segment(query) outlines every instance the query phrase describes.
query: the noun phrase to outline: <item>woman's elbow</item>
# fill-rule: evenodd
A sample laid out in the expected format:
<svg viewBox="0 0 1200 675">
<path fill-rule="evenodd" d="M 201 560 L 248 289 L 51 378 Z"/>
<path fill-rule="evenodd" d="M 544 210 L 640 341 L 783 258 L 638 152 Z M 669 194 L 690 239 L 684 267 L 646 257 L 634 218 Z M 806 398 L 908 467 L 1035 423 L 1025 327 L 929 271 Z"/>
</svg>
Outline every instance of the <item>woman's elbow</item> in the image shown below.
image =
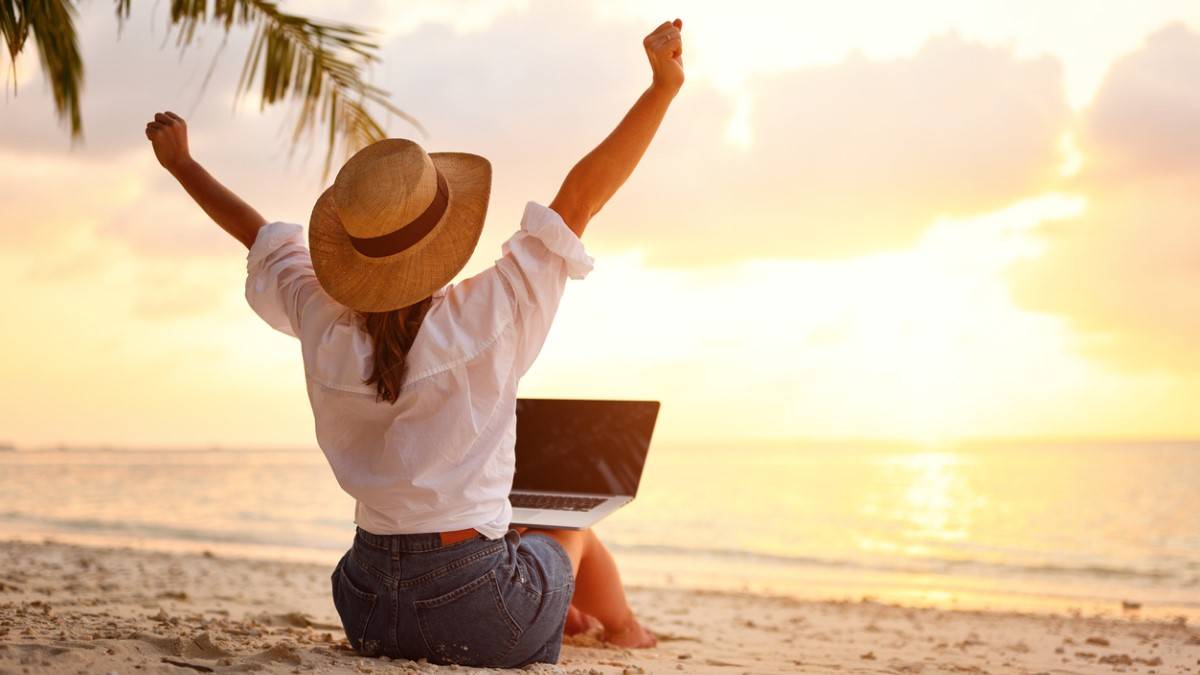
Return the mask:
<svg viewBox="0 0 1200 675">
<path fill-rule="evenodd" d="M 555 211 L 563 220 L 576 236 L 581 237 L 586 226 L 594 213 L 590 207 L 578 200 L 565 197 L 560 193 L 550 205 L 551 210 Z"/>
</svg>

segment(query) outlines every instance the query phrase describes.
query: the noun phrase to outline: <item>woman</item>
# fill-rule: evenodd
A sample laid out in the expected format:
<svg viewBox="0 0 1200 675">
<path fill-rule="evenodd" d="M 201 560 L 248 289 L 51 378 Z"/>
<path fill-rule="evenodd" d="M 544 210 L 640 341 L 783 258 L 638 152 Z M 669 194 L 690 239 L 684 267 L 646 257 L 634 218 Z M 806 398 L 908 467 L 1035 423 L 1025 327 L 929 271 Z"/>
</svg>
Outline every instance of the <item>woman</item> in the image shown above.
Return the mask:
<svg viewBox="0 0 1200 675">
<path fill-rule="evenodd" d="M 605 640 L 626 647 L 650 647 L 657 642 L 628 607 L 614 560 L 593 532 L 511 528 L 508 496 L 513 476 L 517 382 L 539 353 L 569 277 L 584 278 L 593 265 L 580 240 L 587 223 L 626 180 L 639 161 L 683 81 L 681 21 L 665 22 L 644 39 L 653 81 L 613 132 L 570 171 L 549 208 L 530 201 L 518 231 L 504 244 L 496 265 L 457 285 L 447 285 L 471 256 L 482 228 L 490 190 L 491 166 L 485 158 L 464 153 L 427 153 L 405 139 L 385 139 L 362 150 L 348 161 L 313 208 L 306 248 L 300 225 L 267 221 L 189 157 L 185 122 L 173 113 L 158 113 L 145 129 L 159 161 L 216 223 L 249 248 L 246 296 L 253 309 L 274 328 L 300 339 L 318 441 L 341 487 L 356 499 L 356 537 L 332 574 L 333 599 L 350 643 L 359 653 L 482 666 L 514 666 L 558 660 L 562 636 L 600 623 Z"/>
</svg>

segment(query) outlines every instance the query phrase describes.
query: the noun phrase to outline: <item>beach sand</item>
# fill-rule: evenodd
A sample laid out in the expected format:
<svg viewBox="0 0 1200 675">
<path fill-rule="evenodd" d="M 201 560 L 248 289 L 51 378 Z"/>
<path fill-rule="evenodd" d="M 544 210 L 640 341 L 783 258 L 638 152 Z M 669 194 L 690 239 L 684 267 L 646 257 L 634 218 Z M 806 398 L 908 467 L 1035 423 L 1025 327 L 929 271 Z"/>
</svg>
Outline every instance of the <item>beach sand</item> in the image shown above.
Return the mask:
<svg viewBox="0 0 1200 675">
<path fill-rule="evenodd" d="M 451 670 L 495 671 L 358 657 L 347 647 L 329 597 L 327 568 L 322 566 L 114 548 L 91 548 L 52 542 L 0 542 L 0 673 L 186 673 L 190 672 L 341 673 L 431 672 Z M 733 593 L 633 587 L 628 596 L 645 624 L 661 636 L 658 648 L 637 651 L 611 647 L 588 635 L 567 638 L 558 665 L 536 664 L 526 670 L 549 673 L 784 673 L 807 672 L 868 673 L 1076 673 L 1109 672 L 1200 673 L 1200 629 L 1177 621 L 909 608 L 868 601 L 809 601 Z"/>
</svg>

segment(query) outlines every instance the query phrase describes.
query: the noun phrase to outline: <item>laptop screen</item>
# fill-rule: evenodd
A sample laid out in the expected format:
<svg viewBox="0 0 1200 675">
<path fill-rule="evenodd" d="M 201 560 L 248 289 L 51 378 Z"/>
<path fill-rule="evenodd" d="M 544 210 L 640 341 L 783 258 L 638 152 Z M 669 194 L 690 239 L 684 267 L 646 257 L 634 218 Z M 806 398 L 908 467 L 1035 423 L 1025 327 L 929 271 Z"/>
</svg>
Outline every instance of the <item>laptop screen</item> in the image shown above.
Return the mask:
<svg viewBox="0 0 1200 675">
<path fill-rule="evenodd" d="M 516 468 L 513 490 L 552 491 L 635 496 L 639 484 L 659 406 L 658 401 L 519 399 L 517 403 Z"/>
</svg>

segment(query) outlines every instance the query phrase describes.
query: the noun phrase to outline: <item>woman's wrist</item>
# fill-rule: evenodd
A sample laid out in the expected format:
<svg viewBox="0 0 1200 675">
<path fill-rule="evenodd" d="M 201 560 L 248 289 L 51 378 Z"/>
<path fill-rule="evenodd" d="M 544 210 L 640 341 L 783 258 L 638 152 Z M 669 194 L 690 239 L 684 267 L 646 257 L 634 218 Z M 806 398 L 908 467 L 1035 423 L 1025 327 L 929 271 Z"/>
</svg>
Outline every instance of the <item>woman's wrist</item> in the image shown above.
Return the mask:
<svg viewBox="0 0 1200 675">
<path fill-rule="evenodd" d="M 195 173 L 200 166 L 196 161 L 189 156 L 184 159 L 174 163 L 166 169 L 178 180 L 182 182 L 189 176 Z"/>
<path fill-rule="evenodd" d="M 656 79 L 651 82 L 648 92 L 655 96 L 664 98 L 669 103 L 677 94 L 681 88 L 681 84 L 672 84 Z"/>
</svg>

